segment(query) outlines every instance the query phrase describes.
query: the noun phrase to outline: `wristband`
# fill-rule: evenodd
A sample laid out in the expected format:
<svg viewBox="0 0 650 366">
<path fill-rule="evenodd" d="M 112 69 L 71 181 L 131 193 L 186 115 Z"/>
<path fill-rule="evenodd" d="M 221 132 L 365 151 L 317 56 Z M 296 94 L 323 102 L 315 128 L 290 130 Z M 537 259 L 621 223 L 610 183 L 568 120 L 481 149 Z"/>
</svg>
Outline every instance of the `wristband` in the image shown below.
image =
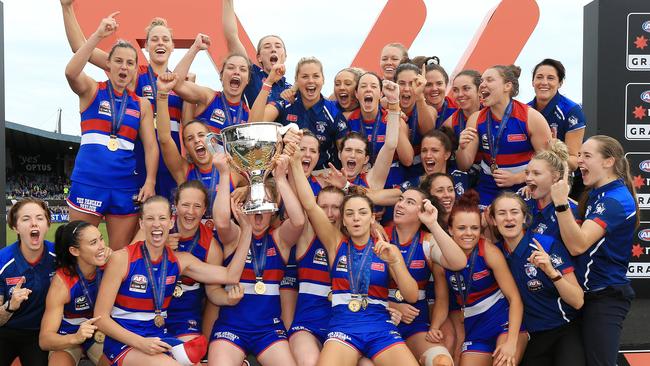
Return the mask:
<svg viewBox="0 0 650 366">
<path fill-rule="evenodd" d="M 264 82 L 262 87 L 261 90 L 264 91 L 270 92 L 272 88 L 272 85 L 268 84 L 269 83 Z"/>
<path fill-rule="evenodd" d="M 563 205 L 558 205 L 554 206 L 557 213 L 558 212 L 563 212 L 568 210 L 570 206 L 568 205 L 570 204 L 561 204 Z"/>
<path fill-rule="evenodd" d="M 552 278 L 551 279 L 553 283 L 554 281 L 554 283 L 558 281 L 563 278 L 562 272 L 558 271 L 556 276 Z"/>
<path fill-rule="evenodd" d="M 4 310 L 8 313 L 12 314 L 16 311 L 18 311 L 16 310 L 18 309 L 14 310 L 9 309 L 10 305 L 10 300 L 7 300 L 6 304 L 5 302 Z"/>
</svg>

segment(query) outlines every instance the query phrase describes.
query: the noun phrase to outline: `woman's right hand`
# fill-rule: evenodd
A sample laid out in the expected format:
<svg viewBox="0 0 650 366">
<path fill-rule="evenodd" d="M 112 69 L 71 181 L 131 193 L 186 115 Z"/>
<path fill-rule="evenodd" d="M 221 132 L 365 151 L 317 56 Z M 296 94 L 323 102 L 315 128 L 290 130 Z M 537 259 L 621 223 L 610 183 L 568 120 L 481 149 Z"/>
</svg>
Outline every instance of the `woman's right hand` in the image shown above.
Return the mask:
<svg viewBox="0 0 650 366">
<path fill-rule="evenodd" d="M 266 80 L 266 83 L 272 85 L 281 79 L 284 75 L 286 71 L 286 68 L 284 64 L 274 64 Z"/>
<path fill-rule="evenodd" d="M 198 50 L 206 50 L 210 47 L 211 43 L 210 37 L 207 35 L 200 33 L 198 33 L 192 46 Z"/>
<path fill-rule="evenodd" d="M 178 78 L 177 74 L 169 72 L 167 72 L 158 76 L 156 84 L 157 84 L 157 88 L 158 92 L 169 93 L 175 86 L 177 82 Z"/>
<path fill-rule="evenodd" d="M 98 28 L 94 33 L 101 39 L 105 38 L 111 35 L 116 31 L 119 26 L 115 18 L 120 12 L 119 11 L 112 13 L 105 18 L 101 20 Z"/>
<path fill-rule="evenodd" d="M 419 314 L 419 310 L 413 306 L 409 304 L 405 303 L 391 303 L 391 307 L 393 307 L 401 312 L 402 316 L 400 321 L 405 324 L 411 324 L 414 320 Z"/>
<path fill-rule="evenodd" d="M 213 155 L 213 159 L 212 160 L 213 164 L 217 169 L 220 175 L 223 174 L 230 174 L 230 169 L 228 161 L 228 157 L 227 155 L 223 153 L 218 152 Z"/>
<path fill-rule="evenodd" d="M 459 140 L 459 148 L 462 150 L 466 148 L 468 144 L 477 139 L 478 139 L 478 132 L 475 128 L 471 127 L 467 127 L 460 133 Z"/>
<path fill-rule="evenodd" d="M 243 297 L 244 295 L 244 290 L 242 285 L 238 283 L 230 287 L 227 292 L 227 301 L 228 305 L 233 306 L 237 305 Z"/>
<path fill-rule="evenodd" d="M 148 337 L 146 338 L 142 337 L 135 348 L 148 355 L 154 355 L 162 353 L 169 351 L 172 347 L 168 344 L 164 342 L 158 337 Z"/>
<path fill-rule="evenodd" d="M 94 334 L 98 327 L 94 325 L 94 322 L 101 318 L 99 315 L 98 317 L 94 317 L 83 322 L 80 325 L 77 332 L 75 334 L 77 344 L 81 344 L 87 339 L 91 338 Z"/>
</svg>

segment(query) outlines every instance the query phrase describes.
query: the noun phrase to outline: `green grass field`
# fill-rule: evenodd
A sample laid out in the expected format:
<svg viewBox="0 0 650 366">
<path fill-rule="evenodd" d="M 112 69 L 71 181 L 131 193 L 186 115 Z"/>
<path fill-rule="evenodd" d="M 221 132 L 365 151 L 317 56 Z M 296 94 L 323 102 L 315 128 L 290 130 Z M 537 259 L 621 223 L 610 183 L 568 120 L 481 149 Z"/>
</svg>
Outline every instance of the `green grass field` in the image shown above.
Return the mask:
<svg viewBox="0 0 650 366">
<path fill-rule="evenodd" d="M 53 223 L 50 228 L 46 236 L 46 240 L 54 242 L 54 238 L 56 230 L 60 226 L 64 223 Z M 9 245 L 15 242 L 17 237 L 15 232 L 9 228 L 8 224 L 6 227 L 7 232 L 6 237 L 6 244 Z M 106 226 L 104 222 L 99 225 L 99 229 L 105 239 L 108 237 L 106 231 Z"/>
</svg>

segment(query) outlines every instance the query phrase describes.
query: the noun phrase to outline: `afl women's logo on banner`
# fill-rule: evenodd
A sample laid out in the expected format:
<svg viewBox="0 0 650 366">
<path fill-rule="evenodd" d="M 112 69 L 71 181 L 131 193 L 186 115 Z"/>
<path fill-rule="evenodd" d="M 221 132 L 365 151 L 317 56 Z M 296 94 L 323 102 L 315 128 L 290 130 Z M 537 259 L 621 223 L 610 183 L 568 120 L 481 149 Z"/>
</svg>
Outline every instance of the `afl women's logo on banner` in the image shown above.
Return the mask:
<svg viewBox="0 0 650 366">
<path fill-rule="evenodd" d="M 629 13 L 627 19 L 627 69 L 631 71 L 650 71 L 650 13 Z"/>
</svg>

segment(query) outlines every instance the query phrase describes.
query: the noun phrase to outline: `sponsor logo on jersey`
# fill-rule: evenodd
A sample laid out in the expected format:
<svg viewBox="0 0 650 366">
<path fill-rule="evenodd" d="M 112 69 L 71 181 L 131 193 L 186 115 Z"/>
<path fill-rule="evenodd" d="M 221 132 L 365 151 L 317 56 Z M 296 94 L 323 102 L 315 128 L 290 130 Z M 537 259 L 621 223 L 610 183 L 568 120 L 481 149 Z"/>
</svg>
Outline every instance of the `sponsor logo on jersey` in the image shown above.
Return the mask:
<svg viewBox="0 0 650 366">
<path fill-rule="evenodd" d="M 385 267 L 384 263 L 380 263 L 374 262 L 371 265 L 371 270 L 380 271 L 382 272 L 385 271 Z"/>
<path fill-rule="evenodd" d="M 21 276 L 19 277 L 10 277 L 5 279 L 6 284 L 9 286 L 13 286 L 18 284 L 23 277 Z"/>
<path fill-rule="evenodd" d="M 478 281 L 490 275 L 490 271 L 488 269 L 484 269 L 484 270 L 473 273 L 472 277 L 473 281 Z"/>
<path fill-rule="evenodd" d="M 270 247 L 272 248 L 268 248 L 266 253 L 267 257 L 270 256 L 276 256 L 277 254 L 275 247 Z"/>
<path fill-rule="evenodd" d="M 286 118 L 288 120 L 286 121 L 293 122 L 297 122 L 298 118 L 297 115 L 292 114 L 288 114 Z"/>
<path fill-rule="evenodd" d="M 153 99 L 154 95 L 153 94 L 153 90 L 151 85 L 144 85 L 142 88 L 142 96 L 146 98 Z"/>
<path fill-rule="evenodd" d="M 542 289 L 543 287 L 543 285 L 541 281 L 537 279 L 532 279 L 527 282 L 527 288 L 532 292 L 536 292 Z"/>
<path fill-rule="evenodd" d="M 348 272 L 347 271 L 347 257 L 346 255 L 342 255 L 339 259 L 336 266 L 336 271 Z"/>
<path fill-rule="evenodd" d="M 165 280 L 165 284 L 167 285 L 176 283 L 176 276 L 167 276 Z"/>
<path fill-rule="evenodd" d="M 90 306 L 85 295 L 81 295 L 83 296 L 77 297 L 75 298 L 74 302 L 75 310 L 78 311 L 89 310 Z"/>
<path fill-rule="evenodd" d="M 409 267 L 413 269 L 421 269 L 425 268 L 425 261 L 423 260 L 412 260 Z"/>
<path fill-rule="evenodd" d="M 128 108 L 127 108 L 125 112 L 125 114 L 139 119 L 140 117 L 140 111 L 134 109 Z"/>
<path fill-rule="evenodd" d="M 507 141 L 510 142 L 519 142 L 526 141 L 527 139 L 527 135 L 525 134 L 509 134 L 507 137 Z"/>
<path fill-rule="evenodd" d="M 147 289 L 148 281 L 146 276 L 140 274 L 132 275 L 129 286 L 129 291 L 141 293 L 145 293 Z"/>
</svg>

